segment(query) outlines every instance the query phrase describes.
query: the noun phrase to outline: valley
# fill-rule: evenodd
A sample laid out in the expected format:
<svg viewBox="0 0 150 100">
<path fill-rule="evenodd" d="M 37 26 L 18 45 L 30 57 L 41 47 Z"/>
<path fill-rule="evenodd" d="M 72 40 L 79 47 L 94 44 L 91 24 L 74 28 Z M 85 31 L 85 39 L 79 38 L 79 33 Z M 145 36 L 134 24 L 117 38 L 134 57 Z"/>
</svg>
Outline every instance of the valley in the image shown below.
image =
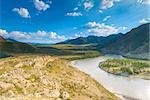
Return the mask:
<svg viewBox="0 0 150 100">
<path fill-rule="evenodd" d="M 115 100 L 120 99 L 124 100 L 145 99 L 150 98 L 147 94 L 146 88 L 147 89 L 150 77 L 150 67 L 148 41 L 148 33 L 147 28 L 149 24 L 145 24 L 136 28 L 125 34 L 120 33 L 115 35 L 111 35 L 106 37 L 90 36 L 86 37 L 82 37 L 53 44 L 24 43 L 11 39 L 4 38 L 0 36 L 0 95 L 1 95 L 0 99 L 10 99 L 8 98 L 20 99 L 24 98 L 29 99 L 29 98 L 38 99 L 67 100 L 84 100 L 82 99 L 91 100 Z M 134 39 L 134 37 L 139 35 L 144 27 L 143 39 L 138 38 L 138 40 Z M 118 85 L 123 83 L 125 88 L 120 88 L 122 87 Z M 137 91 L 136 89 L 137 87 L 142 91 Z M 141 92 L 145 95 L 137 95 L 141 93 Z M 135 96 L 132 95 L 131 92 L 132 91 Z M 127 48 L 129 43 L 130 47 Z M 126 91 L 123 90 L 126 88 Z"/>
<path fill-rule="evenodd" d="M 150 0 L 0 0 L 0 100 L 150 100 L 150 11 Z"/>
</svg>

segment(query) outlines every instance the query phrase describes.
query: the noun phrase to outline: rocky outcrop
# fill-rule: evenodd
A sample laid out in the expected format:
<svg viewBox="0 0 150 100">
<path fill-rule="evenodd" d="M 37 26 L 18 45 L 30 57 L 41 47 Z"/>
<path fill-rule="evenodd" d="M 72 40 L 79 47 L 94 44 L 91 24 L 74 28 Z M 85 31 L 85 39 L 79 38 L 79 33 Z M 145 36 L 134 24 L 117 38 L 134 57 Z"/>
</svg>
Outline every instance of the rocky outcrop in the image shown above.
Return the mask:
<svg viewBox="0 0 150 100">
<path fill-rule="evenodd" d="M 40 98 L 56 100 L 66 100 L 70 99 L 77 100 L 85 100 L 89 99 L 93 100 L 97 100 L 101 98 L 106 99 L 104 100 L 112 99 L 116 100 L 118 98 L 106 90 L 99 84 L 94 80 L 87 75 L 72 67 L 68 65 L 68 61 L 48 56 L 20 56 L 22 57 L 0 59 L 0 99 L 7 99 L 11 98 L 18 99 L 29 99 L 27 98 L 33 99 Z"/>
</svg>

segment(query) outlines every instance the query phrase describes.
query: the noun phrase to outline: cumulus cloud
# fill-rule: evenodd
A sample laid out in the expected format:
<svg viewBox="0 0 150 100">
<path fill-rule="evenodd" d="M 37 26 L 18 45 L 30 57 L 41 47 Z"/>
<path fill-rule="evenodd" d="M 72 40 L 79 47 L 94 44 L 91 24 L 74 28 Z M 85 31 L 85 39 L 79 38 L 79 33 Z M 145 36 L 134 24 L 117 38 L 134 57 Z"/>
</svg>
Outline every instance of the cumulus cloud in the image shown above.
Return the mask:
<svg viewBox="0 0 150 100">
<path fill-rule="evenodd" d="M 138 3 L 150 5 L 150 0 L 137 0 Z"/>
<path fill-rule="evenodd" d="M 102 20 L 105 21 L 106 21 L 111 18 L 111 16 L 107 16 Z"/>
<path fill-rule="evenodd" d="M 76 37 L 74 38 L 81 37 L 83 36 L 83 32 L 79 32 L 81 33 L 76 33 L 74 36 Z"/>
<path fill-rule="evenodd" d="M 139 23 L 142 24 L 146 23 L 150 23 L 150 16 L 149 18 L 145 18 L 140 20 Z"/>
<path fill-rule="evenodd" d="M 6 30 L 0 29 L 0 36 L 7 35 L 8 34 Z"/>
<path fill-rule="evenodd" d="M 93 2 L 89 1 L 85 2 L 84 3 L 84 8 L 85 10 L 89 10 L 94 7 L 94 6 Z"/>
<path fill-rule="evenodd" d="M 16 39 L 28 39 L 32 37 L 25 32 L 17 31 L 13 31 L 9 33 L 10 38 L 11 37 L 14 37 Z"/>
<path fill-rule="evenodd" d="M 37 41 L 35 40 L 47 41 L 45 40 L 49 41 L 52 40 L 50 41 L 56 42 L 61 41 L 66 39 L 67 38 L 63 35 L 59 35 L 55 32 L 51 32 L 41 31 L 40 30 L 36 32 L 29 32 L 15 31 L 7 32 L 6 30 L 0 29 L 0 36 L 2 36 L 6 38 L 11 38 L 16 40 L 25 41 L 23 40 L 28 41 L 35 41 L 33 40 Z"/>
<path fill-rule="evenodd" d="M 49 7 L 50 9 L 50 5 L 49 4 L 51 4 L 53 2 L 49 1 L 48 3 L 50 3 L 48 4 L 46 3 L 41 0 L 34 0 L 34 2 L 35 8 L 39 10 L 40 11 L 44 11 L 48 9 Z"/>
<path fill-rule="evenodd" d="M 102 0 L 101 5 L 101 9 L 103 10 L 113 7 L 115 3 L 121 1 L 119 0 Z"/>
<path fill-rule="evenodd" d="M 66 16 L 74 16 L 74 17 L 78 16 L 82 16 L 82 13 L 80 12 L 69 12 L 71 13 L 67 13 Z"/>
<path fill-rule="evenodd" d="M 47 35 L 47 32 L 43 31 L 39 31 L 41 30 L 37 31 L 37 36 L 41 36 L 42 37 Z"/>
<path fill-rule="evenodd" d="M 2 36 L 6 38 L 20 39 L 27 39 L 31 38 L 31 36 L 25 32 L 17 31 L 7 32 L 6 30 L 0 29 L 0 36 Z"/>
<path fill-rule="evenodd" d="M 21 16 L 25 18 L 31 18 L 30 14 L 29 13 L 28 9 L 24 8 L 14 8 L 12 11 L 16 12 Z"/>
<path fill-rule="evenodd" d="M 113 26 L 107 25 L 103 23 L 90 22 L 87 24 L 88 28 L 88 32 L 91 33 L 95 34 L 99 36 L 108 36 L 109 35 L 118 33 L 119 29 Z"/>
<path fill-rule="evenodd" d="M 50 38 L 55 39 L 65 40 L 65 36 L 63 35 L 61 36 L 59 35 L 55 32 L 50 32 Z"/>
</svg>

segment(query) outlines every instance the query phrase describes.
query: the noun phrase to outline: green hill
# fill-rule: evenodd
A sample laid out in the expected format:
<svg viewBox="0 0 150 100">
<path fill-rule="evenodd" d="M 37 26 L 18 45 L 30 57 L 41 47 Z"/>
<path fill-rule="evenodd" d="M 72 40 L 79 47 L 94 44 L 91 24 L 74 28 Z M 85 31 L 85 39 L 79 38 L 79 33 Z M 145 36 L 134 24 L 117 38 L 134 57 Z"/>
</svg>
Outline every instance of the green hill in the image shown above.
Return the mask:
<svg viewBox="0 0 150 100">
<path fill-rule="evenodd" d="M 1 52 L 15 53 L 30 53 L 35 51 L 36 49 L 36 48 L 28 44 L 19 42 L 1 42 L 0 44 L 0 48 Z"/>
<path fill-rule="evenodd" d="M 5 57 L 5 55 L 10 55 L 25 54 L 45 54 L 54 55 L 58 55 L 62 53 L 63 52 L 64 54 L 66 53 L 67 55 L 68 51 L 67 53 L 64 51 L 61 51 L 61 50 L 51 47 L 37 47 L 26 43 L 18 42 L 12 39 L 7 39 L 9 40 L 2 38 L 4 37 L 0 37 L 0 57 Z"/>
</svg>

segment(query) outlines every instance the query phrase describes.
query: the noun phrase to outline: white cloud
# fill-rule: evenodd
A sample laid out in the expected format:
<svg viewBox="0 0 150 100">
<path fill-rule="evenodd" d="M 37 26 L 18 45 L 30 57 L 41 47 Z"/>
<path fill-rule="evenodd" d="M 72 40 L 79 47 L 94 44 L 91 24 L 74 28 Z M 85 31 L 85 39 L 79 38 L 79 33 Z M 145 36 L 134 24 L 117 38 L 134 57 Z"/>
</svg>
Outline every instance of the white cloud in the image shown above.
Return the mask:
<svg viewBox="0 0 150 100">
<path fill-rule="evenodd" d="M 126 26 L 122 27 L 122 30 L 125 30 L 129 27 L 124 27 Z"/>
<path fill-rule="evenodd" d="M 150 0 L 137 0 L 138 3 L 150 5 Z"/>
<path fill-rule="evenodd" d="M 105 21 L 106 21 L 111 18 L 111 16 L 107 16 L 102 20 Z"/>
<path fill-rule="evenodd" d="M 91 33 L 95 34 L 99 36 L 107 36 L 113 34 L 117 34 L 119 30 L 119 29 L 113 26 L 107 25 L 103 23 L 90 22 L 87 24 L 88 28 L 88 32 Z"/>
<path fill-rule="evenodd" d="M 64 35 L 60 36 L 59 35 L 57 36 L 60 41 L 61 39 L 61 41 L 66 39 L 66 37 Z"/>
<path fill-rule="evenodd" d="M 84 9 L 89 10 L 94 7 L 94 6 L 93 2 L 89 1 L 85 2 L 84 3 Z"/>
<path fill-rule="evenodd" d="M 0 36 L 2 36 L 6 38 L 20 39 L 27 39 L 31 38 L 31 36 L 25 32 L 17 31 L 7 32 L 6 30 L 0 29 Z"/>
<path fill-rule="evenodd" d="M 150 23 L 150 16 L 149 18 L 145 18 L 139 21 L 140 24 L 149 23 Z"/>
<path fill-rule="evenodd" d="M 72 10 L 77 11 L 78 9 L 78 7 L 76 7 Z"/>
<path fill-rule="evenodd" d="M 30 14 L 29 13 L 28 9 L 24 8 L 14 8 L 12 11 L 16 12 L 21 16 L 25 18 L 31 18 Z"/>
<path fill-rule="evenodd" d="M 87 26 L 88 24 L 88 26 L 93 28 L 94 27 L 99 27 L 101 25 L 99 23 L 93 22 L 88 22 Z"/>
<path fill-rule="evenodd" d="M 6 38 L 10 38 L 21 41 L 29 41 L 27 42 L 33 41 L 38 42 L 39 40 L 42 41 L 46 41 L 57 42 L 65 40 L 67 38 L 63 35 L 59 35 L 55 32 L 51 32 L 41 31 L 40 30 L 36 32 L 29 32 L 15 31 L 7 32 L 6 30 L 0 29 L 0 36 L 2 36 Z"/>
<path fill-rule="evenodd" d="M 0 29 L 0 36 L 7 35 L 8 34 L 6 30 Z"/>
<path fill-rule="evenodd" d="M 65 40 L 65 36 L 63 35 L 61 36 L 59 35 L 55 32 L 50 32 L 50 38 L 55 39 Z"/>
<path fill-rule="evenodd" d="M 76 37 L 74 38 L 81 37 L 83 36 L 83 32 L 79 32 L 81 33 L 76 33 L 74 36 Z"/>
<path fill-rule="evenodd" d="M 57 33 L 53 32 L 50 33 L 50 38 L 56 39 L 57 37 Z"/>
<path fill-rule="evenodd" d="M 13 31 L 9 33 L 10 38 L 11 37 L 14 37 L 16 39 L 27 39 L 31 38 L 30 34 L 29 36 L 28 33 L 19 31 Z"/>
<path fill-rule="evenodd" d="M 103 11 L 101 10 L 97 10 L 100 12 L 98 13 L 103 13 Z"/>
<path fill-rule="evenodd" d="M 70 12 L 72 13 L 67 13 L 66 16 L 82 16 L 82 13 L 80 12 Z"/>
<path fill-rule="evenodd" d="M 115 3 L 121 1 L 119 0 L 102 0 L 101 5 L 101 9 L 103 10 L 113 7 Z"/>
<path fill-rule="evenodd" d="M 129 28 L 125 26 L 117 28 L 121 31 L 123 31 Z"/>
<path fill-rule="evenodd" d="M 42 37 L 47 35 L 47 32 L 43 31 L 39 31 L 41 30 L 37 31 L 37 35 Z"/>
<path fill-rule="evenodd" d="M 47 4 L 41 0 L 34 0 L 34 4 L 37 10 L 38 9 L 40 11 L 44 11 L 48 9 L 49 8 L 51 7 L 49 6 L 51 5 L 48 5 L 52 3 L 51 1 L 48 2 L 49 4 Z M 51 3 L 49 3 L 49 2 L 50 2 Z"/>
</svg>

